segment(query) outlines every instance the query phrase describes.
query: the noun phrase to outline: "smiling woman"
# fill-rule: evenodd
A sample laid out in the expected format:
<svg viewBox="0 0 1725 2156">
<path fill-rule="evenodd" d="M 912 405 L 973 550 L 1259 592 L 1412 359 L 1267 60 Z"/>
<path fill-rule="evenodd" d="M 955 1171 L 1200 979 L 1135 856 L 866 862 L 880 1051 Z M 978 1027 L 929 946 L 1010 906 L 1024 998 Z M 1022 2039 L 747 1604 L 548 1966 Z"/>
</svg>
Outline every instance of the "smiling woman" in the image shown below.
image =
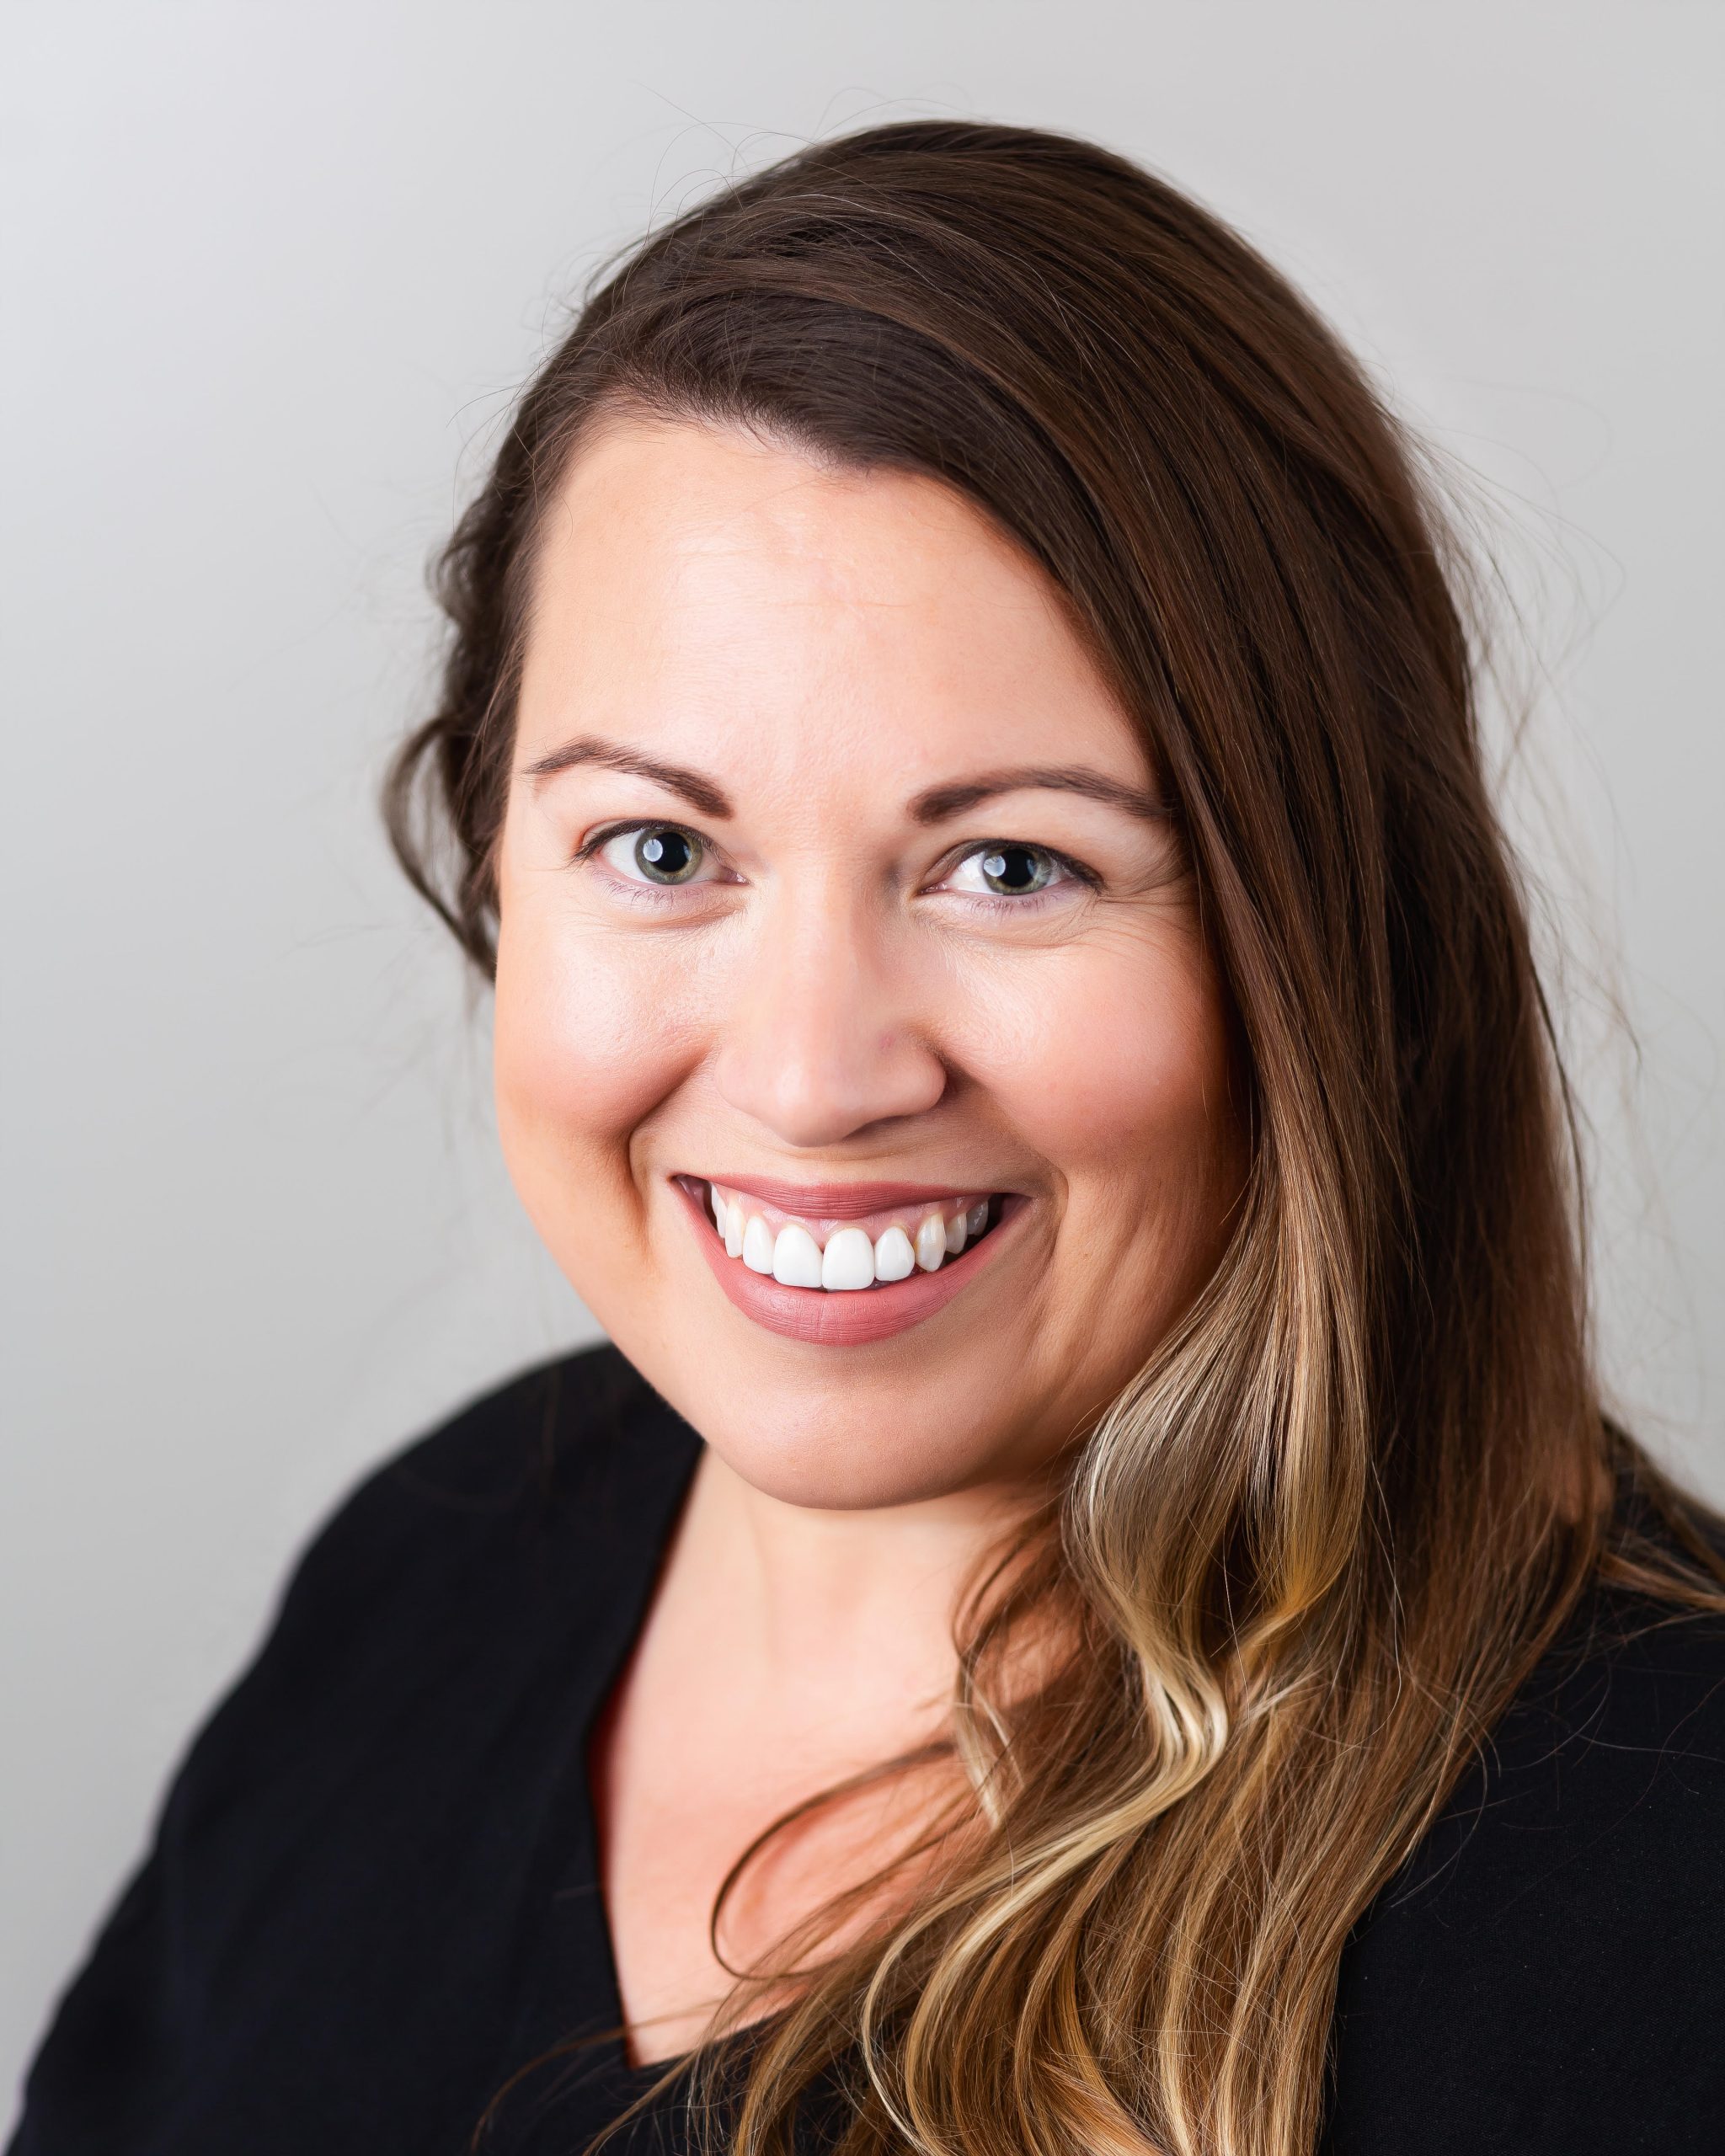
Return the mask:
<svg viewBox="0 0 1725 2156">
<path fill-rule="evenodd" d="M 1725 2095 L 1725 1544 L 1600 1407 L 1588 1355 L 1573 1144 L 1517 879 L 1481 778 L 1463 570 L 1406 443 L 1354 365 L 1274 271 L 1178 192 L 1089 144 L 1016 129 L 932 122 L 878 130 L 807 150 L 677 219 L 616 268 L 532 383 L 441 569 L 451 635 L 441 704 L 398 757 L 387 808 L 403 865 L 494 985 L 498 1126 L 522 1203 L 611 1344 L 526 1374 L 423 1439 L 349 1501 L 302 1565 L 274 1635 L 181 1771 L 152 1853 L 62 2009 L 34 2074 L 19 2155 L 706 2148 L 749 2156 L 1273 2156 L 1712 2149 Z"/>
</svg>

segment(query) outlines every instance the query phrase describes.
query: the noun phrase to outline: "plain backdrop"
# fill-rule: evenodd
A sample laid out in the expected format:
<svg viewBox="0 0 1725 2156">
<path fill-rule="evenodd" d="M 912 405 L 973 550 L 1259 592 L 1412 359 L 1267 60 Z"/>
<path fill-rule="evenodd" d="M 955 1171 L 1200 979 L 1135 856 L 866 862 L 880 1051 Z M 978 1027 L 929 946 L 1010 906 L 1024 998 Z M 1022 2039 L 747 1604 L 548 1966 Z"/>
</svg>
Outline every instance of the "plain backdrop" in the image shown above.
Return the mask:
<svg viewBox="0 0 1725 2156">
<path fill-rule="evenodd" d="M 425 702 L 434 632 L 422 572 L 516 386 L 603 255 L 717 183 L 811 136 L 885 118 L 958 113 L 1072 128 L 1140 157 L 1234 220 L 1316 299 L 1469 483 L 1530 638 L 1534 721 L 1504 782 L 1570 964 L 1558 984 L 1596 1136 L 1600 1337 L 1614 1387 L 1668 1458 L 1725 1495 L 1725 1162 L 1717 1062 L 1725 1028 L 1725 761 L 1719 712 L 1722 8 L 1676 0 L 948 0 L 585 5 L 574 0 L 263 0 L 56 5 L 13 8 L 4 30 L 4 1439 L 0 1458 L 0 2109 L 51 2002 L 147 1836 L 159 1791 L 190 1730 L 254 1645 L 296 1547 L 360 1471 L 502 1375 L 592 1331 L 518 1211 L 494 1154 L 483 1002 L 393 873 L 372 806 L 386 748 Z"/>
</svg>

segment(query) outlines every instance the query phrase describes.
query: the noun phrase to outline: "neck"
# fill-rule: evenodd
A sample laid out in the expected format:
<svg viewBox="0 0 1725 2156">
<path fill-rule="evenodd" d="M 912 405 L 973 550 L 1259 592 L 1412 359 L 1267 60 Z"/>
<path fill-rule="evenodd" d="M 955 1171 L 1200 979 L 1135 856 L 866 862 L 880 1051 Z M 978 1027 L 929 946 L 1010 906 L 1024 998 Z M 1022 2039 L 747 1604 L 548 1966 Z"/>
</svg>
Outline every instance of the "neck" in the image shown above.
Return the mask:
<svg viewBox="0 0 1725 2156">
<path fill-rule="evenodd" d="M 852 1511 L 820 1511 L 790 1504 L 761 1492 L 708 1450 L 699 1466 L 680 1537 L 677 1563 L 691 1606 L 713 1622 L 718 1613 L 739 1652 L 782 1701 L 806 1694 L 830 1700 L 837 1684 L 857 1707 L 872 1700 L 886 1720 L 944 1710 L 956 1669 L 953 1617 L 979 1564 L 1028 1515 L 1035 1499 L 1024 1491 L 991 1486 L 896 1507 Z"/>
</svg>

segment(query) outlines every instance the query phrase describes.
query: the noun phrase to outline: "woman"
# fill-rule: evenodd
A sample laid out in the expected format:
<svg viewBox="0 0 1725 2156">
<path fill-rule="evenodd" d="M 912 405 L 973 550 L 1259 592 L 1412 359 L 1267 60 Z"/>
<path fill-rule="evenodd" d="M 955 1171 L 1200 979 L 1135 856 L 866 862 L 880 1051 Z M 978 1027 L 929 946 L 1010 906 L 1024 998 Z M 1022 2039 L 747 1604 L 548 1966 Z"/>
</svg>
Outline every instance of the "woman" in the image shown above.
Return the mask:
<svg viewBox="0 0 1725 2156">
<path fill-rule="evenodd" d="M 677 220 L 623 261 L 531 385 L 441 568 L 452 636 L 441 705 L 396 763 L 388 813 L 406 868 L 495 986 L 496 1101 L 510 1171 L 539 1232 L 615 1344 L 524 1374 L 410 1449 L 352 1497 L 306 1556 L 263 1653 L 193 1748 L 144 1865 L 63 2004 L 35 2070 L 17 2152 L 578 2151 L 589 2146 L 949 2153 L 1703 2150 L 1725 2144 L 1725 1571 L 1717 1525 L 1602 1414 L 1588 1358 L 1568 1115 L 1514 875 L 1482 785 L 1457 563 L 1407 446 L 1350 360 L 1275 272 L 1166 184 L 1081 141 L 988 125 L 885 127 L 806 151 Z"/>
</svg>

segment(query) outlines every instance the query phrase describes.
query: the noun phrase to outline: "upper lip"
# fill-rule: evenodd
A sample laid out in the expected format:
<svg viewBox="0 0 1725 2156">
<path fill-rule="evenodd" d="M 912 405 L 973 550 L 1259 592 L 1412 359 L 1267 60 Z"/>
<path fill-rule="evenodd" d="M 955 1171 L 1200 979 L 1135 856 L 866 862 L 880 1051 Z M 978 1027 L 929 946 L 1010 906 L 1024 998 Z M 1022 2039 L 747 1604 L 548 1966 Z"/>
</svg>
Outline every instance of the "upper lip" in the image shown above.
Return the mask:
<svg viewBox="0 0 1725 2156">
<path fill-rule="evenodd" d="M 724 1190 L 751 1196 L 787 1214 L 825 1219 L 856 1219 L 897 1207 L 938 1203 L 958 1196 L 988 1193 L 997 1187 L 985 1182 L 932 1183 L 890 1181 L 863 1182 L 798 1182 L 773 1178 L 718 1173 L 700 1178 Z"/>
</svg>

